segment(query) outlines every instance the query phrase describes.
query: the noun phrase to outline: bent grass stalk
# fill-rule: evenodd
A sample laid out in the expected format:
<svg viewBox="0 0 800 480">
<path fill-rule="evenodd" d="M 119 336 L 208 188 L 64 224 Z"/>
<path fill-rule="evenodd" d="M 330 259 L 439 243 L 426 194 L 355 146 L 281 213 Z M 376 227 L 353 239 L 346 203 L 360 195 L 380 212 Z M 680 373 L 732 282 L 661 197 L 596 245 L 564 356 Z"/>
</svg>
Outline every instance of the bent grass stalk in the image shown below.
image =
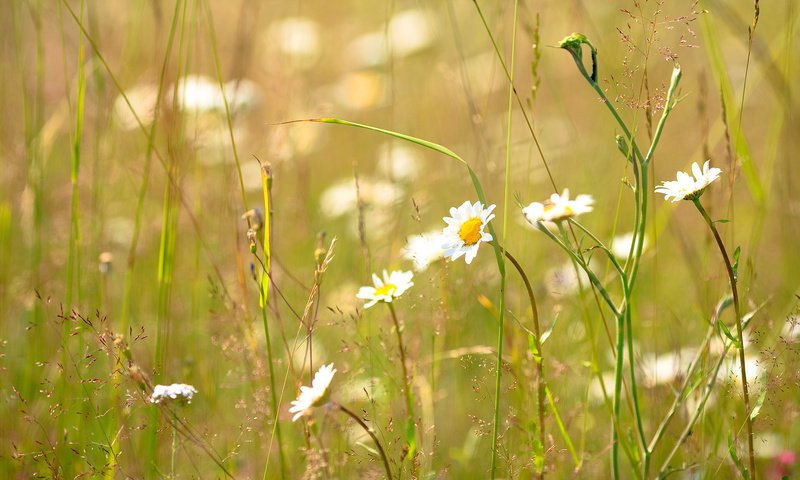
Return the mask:
<svg viewBox="0 0 800 480">
<path fill-rule="evenodd" d="M 378 449 L 388 480 L 392 480 L 393 478 L 390 466 L 384 449 L 379 440 L 370 427 L 368 427 L 364 421 L 360 417 L 350 410 L 343 406 L 337 403 L 331 402 L 338 410 L 344 413 L 358 423 L 374 442 Z"/>
<path fill-rule="evenodd" d="M 544 477 L 544 467 L 546 463 L 545 430 L 544 405 L 546 396 L 557 420 L 560 431 L 566 442 L 571 455 L 577 467 L 579 462 L 571 440 L 567 434 L 546 383 L 544 378 L 542 341 L 537 303 L 529 280 L 524 270 L 513 255 L 503 248 L 503 252 L 519 274 L 525 286 L 531 307 L 534 326 L 533 345 L 536 350 L 534 354 L 537 376 L 536 382 L 537 394 L 537 405 L 539 425 L 539 440 L 542 451 L 542 462 L 538 469 L 539 479 Z"/>
<path fill-rule="evenodd" d="M 737 284 L 737 278 L 732 266 L 731 261 L 724 244 L 715 225 L 702 205 L 699 198 L 694 198 L 693 203 L 702 216 L 712 233 L 723 258 L 732 292 L 737 334 L 740 367 L 745 419 L 747 430 L 748 453 L 750 480 L 756 480 L 755 458 L 753 440 L 753 431 L 746 368 L 744 344 L 743 339 L 743 328 Z"/>
</svg>

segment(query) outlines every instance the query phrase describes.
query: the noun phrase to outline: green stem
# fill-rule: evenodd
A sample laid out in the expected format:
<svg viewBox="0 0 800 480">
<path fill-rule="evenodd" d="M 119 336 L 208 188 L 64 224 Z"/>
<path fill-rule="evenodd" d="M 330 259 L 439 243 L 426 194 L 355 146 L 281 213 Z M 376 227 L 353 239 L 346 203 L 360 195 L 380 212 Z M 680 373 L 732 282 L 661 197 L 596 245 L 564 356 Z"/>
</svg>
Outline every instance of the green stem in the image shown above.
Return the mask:
<svg viewBox="0 0 800 480">
<path fill-rule="evenodd" d="M 546 393 L 546 385 L 543 370 L 543 353 L 541 339 L 539 318 L 537 304 L 529 279 L 520 264 L 513 255 L 503 248 L 503 251 L 505 255 L 519 273 L 526 289 L 531 307 L 534 326 L 534 344 L 537 350 L 535 360 L 537 376 L 536 380 L 537 394 L 537 402 L 539 426 L 539 440 L 544 453 L 548 450 L 545 447 L 545 428 L 544 409 Z M 565 435 L 574 459 L 576 458 L 571 442 Z M 544 468 L 539 473 L 540 480 L 544 475 Z M 554 404 L 551 398 L 551 405 L 555 408 Z M 562 434 L 566 433 L 562 427 Z"/>
<path fill-rule="evenodd" d="M 415 418 L 413 404 L 413 396 L 410 383 L 410 379 L 407 368 L 404 344 L 402 338 L 400 325 L 393 304 L 387 301 L 387 304 L 394 324 L 400 355 L 407 417 L 407 427 L 406 432 L 415 432 L 414 424 Z M 415 471 L 415 467 L 414 454 L 417 446 L 410 443 L 416 443 L 416 439 L 413 437 L 405 439 L 410 442 L 408 455 L 410 462 L 412 479 L 416 476 Z"/>
<path fill-rule="evenodd" d="M 334 406 L 358 423 L 362 428 L 371 438 L 377 447 L 387 476 L 387 480 L 392 480 L 393 478 L 387 457 L 383 447 L 371 428 L 370 429 L 361 418 L 353 412 L 345 407 L 335 402 L 331 402 Z"/>
<path fill-rule="evenodd" d="M 750 480 L 756 480 L 755 458 L 754 453 L 752 420 L 750 416 L 750 405 L 743 338 L 743 330 L 736 276 L 726 249 L 717 229 L 706 211 L 703 207 L 698 197 L 691 200 L 703 217 L 712 232 L 724 261 L 732 292 L 737 330 L 739 354 L 739 360 L 742 378 L 742 391 L 743 395 L 745 420 L 747 428 Z"/>
</svg>

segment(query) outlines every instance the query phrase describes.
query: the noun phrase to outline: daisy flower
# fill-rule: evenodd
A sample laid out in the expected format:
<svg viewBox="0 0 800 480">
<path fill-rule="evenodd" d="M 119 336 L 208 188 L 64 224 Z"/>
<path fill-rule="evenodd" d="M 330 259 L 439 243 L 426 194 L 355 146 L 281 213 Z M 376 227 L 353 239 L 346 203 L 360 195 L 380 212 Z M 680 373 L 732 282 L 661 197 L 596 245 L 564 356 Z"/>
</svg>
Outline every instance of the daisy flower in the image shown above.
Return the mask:
<svg viewBox="0 0 800 480">
<path fill-rule="evenodd" d="M 368 308 L 380 301 L 391 303 L 393 299 L 398 298 L 410 288 L 413 284 L 412 279 L 413 273 L 409 271 L 392 271 L 391 274 L 383 270 L 382 278 L 374 274 L 372 275 L 374 286 L 365 286 L 361 287 L 356 295 L 357 298 L 368 300 L 363 308 Z"/>
<path fill-rule="evenodd" d="M 594 200 L 590 195 L 580 194 L 573 200 L 569 200 L 569 189 L 564 189 L 561 195 L 556 193 L 552 194 L 548 200 L 543 203 L 534 202 L 522 209 L 524 216 L 530 223 L 534 225 L 538 222 L 547 221 L 554 222 L 559 221 L 592 211 Z"/>
<path fill-rule="evenodd" d="M 291 402 L 290 413 L 294 413 L 292 420 L 293 422 L 304 415 L 310 415 L 313 407 L 321 405 L 326 399 L 328 395 L 328 389 L 333 377 L 337 370 L 333 368 L 333 363 L 327 365 L 323 365 L 315 374 L 311 387 L 301 386 L 299 397 Z"/>
<path fill-rule="evenodd" d="M 194 395 L 199 392 L 192 385 L 182 384 L 172 384 L 170 385 L 156 385 L 152 394 L 150 397 L 150 402 L 156 404 L 173 400 L 177 400 L 182 403 L 190 403 Z"/>
<path fill-rule="evenodd" d="M 421 234 L 409 236 L 402 253 L 403 258 L 413 261 L 415 269 L 418 271 L 424 271 L 431 263 L 444 258 L 444 249 L 442 249 L 443 238 L 440 230 Z"/>
<path fill-rule="evenodd" d="M 672 203 L 682 200 L 694 200 L 700 197 L 703 193 L 706 187 L 718 179 L 722 169 L 709 167 L 709 161 L 706 161 L 701 169 L 698 163 L 694 162 L 692 166 L 693 179 L 691 175 L 681 171 L 677 172 L 677 181 L 665 181 L 655 189 L 655 193 L 661 193 L 665 195 L 665 200 L 669 200 L 673 196 Z"/>
<path fill-rule="evenodd" d="M 444 257 L 454 261 L 463 255 L 466 263 L 470 264 L 477 254 L 478 249 L 481 242 L 489 242 L 493 240 L 492 235 L 484 231 L 485 226 L 496 216 L 490 212 L 494 211 L 495 205 L 490 205 L 486 208 L 478 201 L 471 205 L 469 201 L 465 201 L 460 207 L 450 209 L 450 217 L 443 218 L 447 225 L 442 232 L 442 243 L 441 247 L 445 250 Z"/>
</svg>

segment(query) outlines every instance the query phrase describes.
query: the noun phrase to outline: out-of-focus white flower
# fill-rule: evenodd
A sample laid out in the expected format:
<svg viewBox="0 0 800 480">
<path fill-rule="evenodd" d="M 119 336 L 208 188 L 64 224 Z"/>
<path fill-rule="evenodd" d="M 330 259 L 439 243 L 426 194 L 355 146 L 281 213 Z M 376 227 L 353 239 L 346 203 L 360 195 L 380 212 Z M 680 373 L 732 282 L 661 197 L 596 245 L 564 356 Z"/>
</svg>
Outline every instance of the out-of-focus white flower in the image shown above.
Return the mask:
<svg viewBox="0 0 800 480">
<path fill-rule="evenodd" d="M 420 167 L 421 160 L 418 150 L 397 142 L 389 142 L 380 146 L 378 150 L 378 162 L 377 166 L 378 172 L 392 179 L 398 180 L 409 181 L 417 177 Z"/>
<path fill-rule="evenodd" d="M 261 96 L 258 85 L 254 81 L 247 79 L 235 79 L 229 81 L 224 84 L 225 93 L 228 103 L 229 109 L 232 114 L 244 110 L 257 106 L 261 100 Z"/>
<path fill-rule="evenodd" d="M 355 179 L 349 178 L 334 184 L 323 192 L 320 199 L 320 209 L 328 218 L 333 218 L 356 211 L 358 200 Z M 403 195 L 403 189 L 392 183 L 384 181 L 377 181 L 364 177 L 359 177 L 358 190 L 361 200 L 366 207 L 387 207 L 397 202 Z"/>
<path fill-rule="evenodd" d="M 694 178 L 690 175 L 681 171 L 677 172 L 677 181 L 665 181 L 655 189 L 655 193 L 660 193 L 665 195 L 665 200 L 672 198 L 673 203 L 682 200 L 693 200 L 699 198 L 707 187 L 709 185 L 719 178 L 722 169 L 709 167 L 709 161 L 706 161 L 701 169 L 695 161 L 692 165 L 692 171 Z"/>
<path fill-rule="evenodd" d="M 775 459 L 783 452 L 792 447 L 782 436 L 775 432 L 764 432 L 756 435 L 754 442 L 754 452 L 756 457 L 762 459 Z M 787 476 L 783 477 L 770 477 L 773 478 L 790 478 Z"/>
<path fill-rule="evenodd" d="M 418 10 L 408 10 L 395 14 L 390 20 L 388 26 L 388 34 L 393 53 L 399 57 L 404 57 L 418 52 L 428 47 L 432 44 L 434 37 L 434 31 L 430 20 L 424 11 Z"/>
<path fill-rule="evenodd" d="M 546 221 L 555 222 L 576 216 L 585 213 L 591 212 L 593 209 L 592 205 L 594 201 L 590 195 L 579 195 L 573 200 L 569 200 L 569 189 L 564 189 L 561 195 L 555 193 L 551 195 L 549 199 L 543 203 L 534 202 L 522 209 L 524 216 L 530 223 L 534 225 L 538 222 Z"/>
<path fill-rule="evenodd" d="M 327 365 L 323 365 L 315 374 L 311 387 L 301 386 L 301 391 L 297 399 L 292 401 L 289 412 L 294 414 L 292 421 L 294 422 L 302 416 L 311 414 L 313 407 L 321 405 L 326 401 L 328 394 L 328 389 L 333 377 L 337 370 L 333 368 L 333 363 Z"/>
<path fill-rule="evenodd" d="M 212 111 L 224 106 L 221 93 L 218 84 L 210 78 L 202 75 L 187 75 L 178 80 L 177 93 L 177 102 L 180 109 L 186 111 L 201 112 Z M 170 98 L 174 90 L 171 87 L 170 92 Z"/>
<path fill-rule="evenodd" d="M 121 128 L 127 131 L 134 130 L 140 128 L 136 118 L 137 116 L 142 125 L 147 126 L 153 122 L 155 113 L 156 102 L 158 94 L 158 86 L 147 84 L 142 84 L 125 91 L 125 95 L 119 94 L 114 103 L 113 111 L 114 117 Z M 136 114 L 131 111 L 131 106 Z"/>
<path fill-rule="evenodd" d="M 741 368 L 738 350 L 732 349 L 722 368 L 723 370 L 720 374 L 723 378 L 727 377 L 737 383 L 741 383 Z M 751 354 L 745 358 L 745 366 L 747 381 L 752 391 L 762 384 L 756 381 L 757 377 L 761 374 L 762 368 L 757 357 Z"/>
<path fill-rule="evenodd" d="M 390 303 L 407 291 L 410 287 L 414 285 L 412 281 L 413 273 L 409 271 L 393 271 L 389 273 L 385 269 L 382 273 L 382 278 L 373 273 L 372 277 L 374 286 L 364 286 L 360 288 L 356 295 L 357 298 L 369 301 L 363 307 L 368 308 L 380 301 Z"/>
<path fill-rule="evenodd" d="M 393 15 L 386 27 L 360 35 L 350 42 L 344 51 L 346 60 L 355 68 L 370 68 L 382 66 L 388 62 L 390 51 L 394 58 L 402 58 L 407 57 L 429 48 L 433 43 L 435 36 L 430 17 L 422 10 L 407 10 Z"/>
<path fill-rule="evenodd" d="M 177 91 L 177 99 L 179 108 L 185 111 L 200 113 L 207 112 L 225 112 L 225 100 L 227 99 L 229 110 L 233 113 L 255 105 L 261 100 L 257 85 L 249 79 L 236 79 L 223 84 L 226 93 L 223 98 L 223 93 L 218 82 L 212 78 L 201 75 L 187 75 L 178 80 Z M 169 88 L 168 101 L 172 101 L 172 93 L 175 88 Z"/>
<path fill-rule="evenodd" d="M 484 230 L 486 226 L 495 216 L 492 212 L 496 205 L 489 205 L 486 209 L 478 200 L 473 204 L 467 201 L 457 208 L 450 208 L 450 217 L 444 217 L 443 219 L 447 225 L 442 232 L 443 240 L 442 247 L 445 251 L 444 257 L 454 261 L 463 255 L 466 263 L 470 264 L 477 254 L 480 243 L 493 241 L 492 235 Z"/>
<path fill-rule="evenodd" d="M 413 261 L 416 271 L 424 271 L 431 263 L 444 258 L 444 249 L 441 247 L 444 242 L 441 231 L 432 231 L 421 234 L 409 236 L 402 253 L 403 258 Z"/>
<path fill-rule="evenodd" d="M 696 353 L 696 349 L 690 347 L 686 347 L 675 351 L 668 352 L 658 355 L 652 354 L 644 355 L 641 360 L 639 366 L 642 373 L 642 382 L 645 387 L 651 388 L 660 385 L 670 384 L 684 376 L 687 372 L 691 362 Z"/>
<path fill-rule="evenodd" d="M 595 405 L 604 403 L 605 398 L 603 393 L 605 389 L 605 393 L 610 402 L 613 397 L 614 391 L 615 377 L 613 372 L 607 371 L 601 374 L 600 378 L 594 375 L 592 377 L 588 394 L 590 402 Z"/>
<path fill-rule="evenodd" d="M 288 17 L 271 24 L 267 30 L 266 41 L 266 46 L 275 46 L 287 57 L 291 59 L 294 66 L 301 69 L 306 69 L 312 67 L 320 57 L 321 50 L 320 45 L 320 27 L 316 21 L 307 17 Z"/>
<path fill-rule="evenodd" d="M 151 403 L 160 404 L 158 403 L 167 402 L 175 400 L 182 403 L 190 403 L 194 395 L 199 392 L 192 385 L 184 384 L 172 384 L 170 385 L 156 385 L 150 398 Z"/>
<path fill-rule="evenodd" d="M 614 237 L 610 248 L 614 256 L 621 260 L 626 260 L 630 253 L 633 240 L 633 232 L 628 232 Z M 642 245 L 642 249 L 643 253 L 648 247 L 649 243 L 646 235 Z"/>
</svg>

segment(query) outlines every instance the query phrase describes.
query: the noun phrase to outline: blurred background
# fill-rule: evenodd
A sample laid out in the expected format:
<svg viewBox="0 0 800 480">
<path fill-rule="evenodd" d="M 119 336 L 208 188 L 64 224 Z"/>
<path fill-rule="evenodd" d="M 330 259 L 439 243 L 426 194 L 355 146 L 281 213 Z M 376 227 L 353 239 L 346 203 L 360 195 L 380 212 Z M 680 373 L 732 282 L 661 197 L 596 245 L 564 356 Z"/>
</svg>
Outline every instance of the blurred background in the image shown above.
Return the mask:
<svg viewBox="0 0 800 480">
<path fill-rule="evenodd" d="M 519 259 L 535 287 L 544 329 L 556 324 L 545 346 L 547 380 L 583 462 L 576 469 L 549 415 L 547 467 L 555 478 L 607 476 L 610 420 L 597 379 L 613 373 L 613 358 L 603 324 L 613 331 L 613 317 L 600 314 L 593 294 L 560 249 L 525 224 L 517 204 L 544 200 L 557 189 L 595 196 L 595 210 L 581 221 L 606 242 L 633 229 L 632 173 L 614 138 L 622 131 L 557 42 L 574 31 L 584 33 L 598 49 L 599 83 L 644 147 L 650 142 L 676 61 L 683 71 L 678 104 L 669 118 L 653 162 L 652 183 L 673 179 L 676 171 L 707 159 L 725 173 L 703 198 L 731 251 L 740 246 L 740 289 L 745 311 L 757 310 L 747 341 L 754 397 L 767 390 L 756 426 L 759 467 L 770 476 L 800 447 L 797 298 L 800 277 L 798 169 L 798 5 L 791 0 L 763 3 L 756 21 L 752 2 L 704 1 L 523 2 L 518 8 L 515 58 L 511 58 L 514 3 L 454 1 L 143 1 L 9 0 L 0 4 L 0 163 L 0 426 L 4 440 L 0 468 L 4 478 L 89 475 L 109 478 L 214 477 L 223 475 L 201 445 L 212 450 L 237 478 L 266 478 L 279 478 L 267 357 L 253 258 L 248 250 L 246 212 L 264 205 L 260 162 L 272 166 L 272 289 L 268 314 L 288 478 L 378 478 L 383 474 L 368 438 L 344 418 L 318 415 L 310 445 L 301 423 L 291 423 L 287 408 L 299 385 L 309 382 L 299 321 L 315 279 L 315 250 L 337 238 L 333 259 L 321 283 L 313 342 L 314 362 L 336 362 L 333 398 L 369 418 L 399 469 L 402 447 L 399 357 L 386 309 L 364 310 L 354 295 L 374 271 L 414 268 L 402 251 L 409 236 L 443 228 L 449 208 L 477 199 L 464 166 L 431 150 L 367 130 L 291 120 L 336 117 L 397 131 L 446 145 L 473 166 L 496 210 L 498 233 L 508 211 L 505 246 Z M 414 288 L 397 305 L 414 373 L 422 439 L 418 461 L 426 478 L 487 478 L 491 443 L 499 274 L 489 247 L 471 264 L 437 262 L 415 273 Z M 648 235 L 635 304 L 638 369 L 648 434 L 658 427 L 728 285 L 720 257 L 700 215 L 687 203 L 669 204 L 651 190 Z M 536 399 L 527 338 L 511 316 L 529 324 L 526 293 L 516 276 L 509 274 L 506 319 L 508 372 L 504 372 L 499 472 L 505 478 L 530 478 Z M 741 411 L 736 367 L 721 372 L 714 401 L 673 463 L 689 465 L 685 479 L 732 474 L 726 439 Z M 178 437 L 141 392 L 142 381 L 192 383 L 200 392 L 180 413 L 198 438 Z M 520 102 L 512 105 L 509 204 L 503 204 L 509 84 L 491 38 L 512 72 Z M 654 458 L 663 460 L 690 415 L 681 409 Z M 129 375 L 128 363 L 114 360 L 124 342 L 142 377 Z"/>
</svg>

